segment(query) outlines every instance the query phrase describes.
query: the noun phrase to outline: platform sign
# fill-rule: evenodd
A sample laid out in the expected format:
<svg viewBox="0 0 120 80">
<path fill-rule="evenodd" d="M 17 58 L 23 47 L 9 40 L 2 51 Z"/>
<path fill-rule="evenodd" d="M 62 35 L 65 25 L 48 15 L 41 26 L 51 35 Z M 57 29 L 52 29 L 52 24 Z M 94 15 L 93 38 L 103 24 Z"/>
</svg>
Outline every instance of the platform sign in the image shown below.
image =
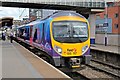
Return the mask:
<svg viewBox="0 0 120 80">
<path fill-rule="evenodd" d="M 108 23 L 104 23 L 103 25 L 104 27 L 108 27 Z"/>
</svg>

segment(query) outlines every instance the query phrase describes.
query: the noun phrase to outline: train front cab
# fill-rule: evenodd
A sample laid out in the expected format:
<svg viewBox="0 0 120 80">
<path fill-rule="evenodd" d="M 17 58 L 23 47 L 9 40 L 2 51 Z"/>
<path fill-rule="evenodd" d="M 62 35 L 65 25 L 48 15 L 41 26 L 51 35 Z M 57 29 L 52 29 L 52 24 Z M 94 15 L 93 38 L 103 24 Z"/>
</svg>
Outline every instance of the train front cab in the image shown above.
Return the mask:
<svg viewBox="0 0 120 80">
<path fill-rule="evenodd" d="M 81 18 L 76 16 L 63 16 L 55 18 L 51 21 L 50 26 L 51 39 L 52 45 L 54 52 L 60 55 L 59 57 L 55 57 L 54 60 L 56 66 L 61 66 L 59 65 L 65 66 L 74 70 L 77 69 L 82 69 L 82 64 L 89 64 L 91 59 L 90 50 L 90 28 L 88 23 L 86 19 L 85 18 Z"/>
</svg>

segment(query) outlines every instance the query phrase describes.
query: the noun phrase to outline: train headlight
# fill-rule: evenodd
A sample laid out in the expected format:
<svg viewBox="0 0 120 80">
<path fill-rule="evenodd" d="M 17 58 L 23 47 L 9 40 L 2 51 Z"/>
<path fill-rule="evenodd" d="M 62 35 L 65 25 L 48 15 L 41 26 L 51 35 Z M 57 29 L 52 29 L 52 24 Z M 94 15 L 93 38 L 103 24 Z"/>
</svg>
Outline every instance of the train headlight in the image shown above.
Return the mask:
<svg viewBox="0 0 120 80">
<path fill-rule="evenodd" d="M 87 45 L 83 47 L 82 48 L 82 53 L 83 55 L 86 51 L 88 47 L 88 45 Z"/>
<path fill-rule="evenodd" d="M 62 53 L 62 49 L 60 47 L 56 46 L 54 48 L 56 49 L 54 50 L 61 54 Z"/>
</svg>

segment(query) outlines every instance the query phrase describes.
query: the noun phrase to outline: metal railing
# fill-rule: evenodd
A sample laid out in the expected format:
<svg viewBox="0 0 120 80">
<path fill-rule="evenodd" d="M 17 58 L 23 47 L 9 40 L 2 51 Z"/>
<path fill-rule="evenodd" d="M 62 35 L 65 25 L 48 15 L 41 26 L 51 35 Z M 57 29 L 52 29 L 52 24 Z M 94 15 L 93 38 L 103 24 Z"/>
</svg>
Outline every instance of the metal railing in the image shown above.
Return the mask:
<svg viewBox="0 0 120 80">
<path fill-rule="evenodd" d="M 75 0 L 48 0 L 50 1 L 46 0 L 0 0 L 2 2 L 14 2 L 27 3 L 35 3 L 46 4 L 50 4 L 63 5 L 74 6 L 87 7 L 97 7 L 95 8 L 100 7 L 104 8 L 105 6 L 105 0 L 79 0 L 81 1 Z"/>
</svg>

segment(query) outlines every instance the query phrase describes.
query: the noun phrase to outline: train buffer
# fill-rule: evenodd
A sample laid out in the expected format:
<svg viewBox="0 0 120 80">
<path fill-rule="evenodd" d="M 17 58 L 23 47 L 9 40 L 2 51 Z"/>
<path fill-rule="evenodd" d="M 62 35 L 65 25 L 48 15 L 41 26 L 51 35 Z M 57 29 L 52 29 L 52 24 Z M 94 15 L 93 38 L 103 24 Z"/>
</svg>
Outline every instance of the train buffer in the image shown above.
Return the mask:
<svg viewBox="0 0 120 80">
<path fill-rule="evenodd" d="M 0 47 L 2 47 L 2 49 L 0 49 L 1 52 L 0 53 L 2 52 L 2 78 L 15 78 L 13 79 L 18 78 L 40 78 L 40 80 L 45 78 L 45 79 L 47 78 L 49 80 L 49 77 L 52 80 L 51 78 L 56 79 L 54 78 L 58 79 L 57 78 L 61 79 L 62 77 L 62 80 L 71 80 L 71 78 L 65 74 L 54 67 L 43 60 L 36 56 L 32 53 L 17 43 L 16 42 L 10 43 L 10 42 L 6 40 L 7 41 L 0 41 Z"/>
<path fill-rule="evenodd" d="M 97 50 L 107 52 L 111 53 L 120 54 L 119 50 L 120 48 L 120 46 L 114 46 L 106 45 L 108 46 L 97 44 L 92 44 L 90 48 L 94 50 Z"/>
</svg>

